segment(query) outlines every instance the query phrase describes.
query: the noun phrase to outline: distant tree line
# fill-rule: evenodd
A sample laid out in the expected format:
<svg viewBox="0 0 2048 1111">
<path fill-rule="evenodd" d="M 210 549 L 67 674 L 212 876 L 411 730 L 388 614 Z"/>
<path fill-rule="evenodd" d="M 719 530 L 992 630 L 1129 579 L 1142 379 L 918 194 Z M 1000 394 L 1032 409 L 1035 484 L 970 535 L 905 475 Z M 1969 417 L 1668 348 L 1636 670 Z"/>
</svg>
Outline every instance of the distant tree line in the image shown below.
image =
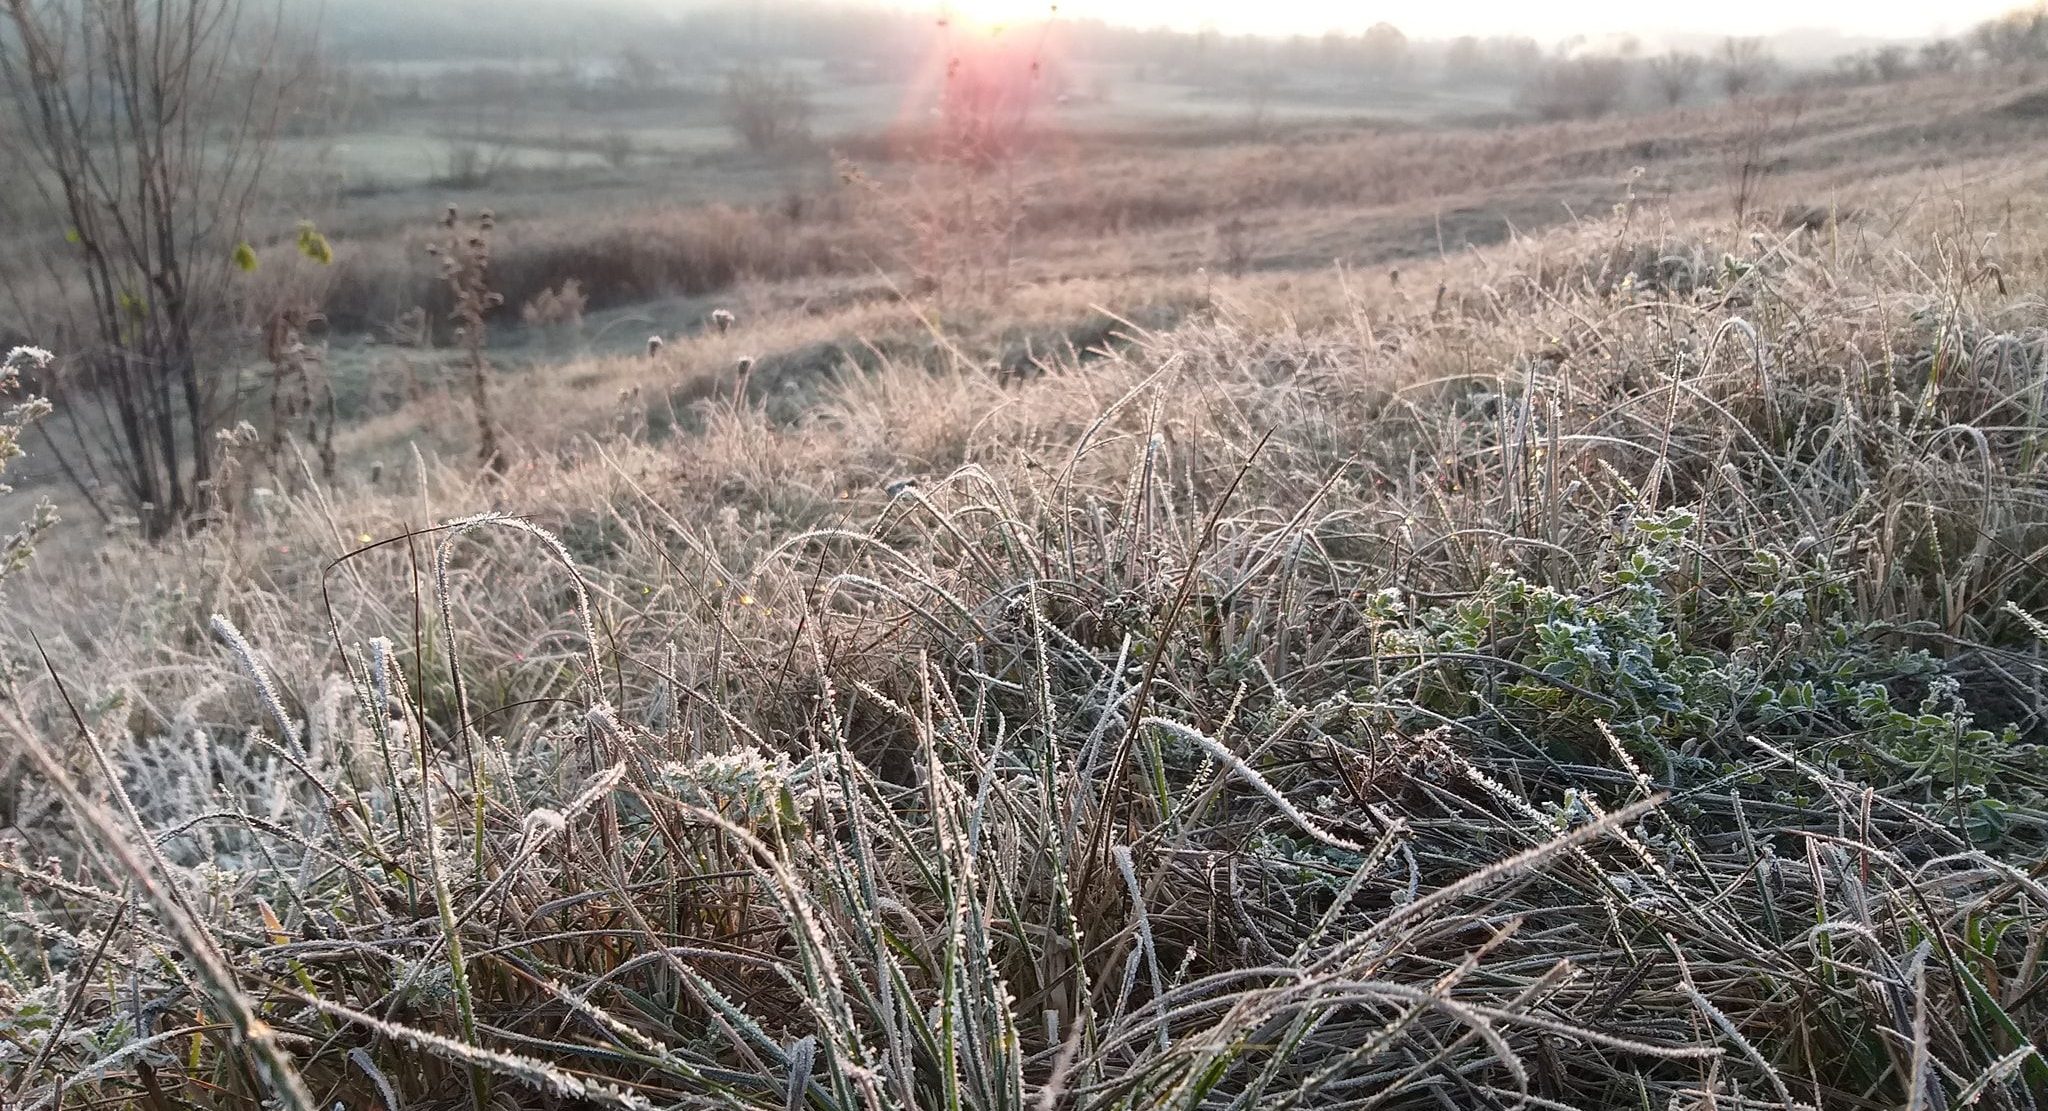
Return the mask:
<svg viewBox="0 0 2048 1111">
<path fill-rule="evenodd" d="M 1893 43 L 1838 56 L 1825 68 L 1797 71 L 1781 64 L 1763 38 L 1729 36 L 1708 53 L 1675 47 L 1644 58 L 1632 39 L 1609 51 L 1589 52 L 1570 39 L 1549 55 L 1523 56 L 1512 69 L 1518 76 L 1518 101 L 1525 110 L 1545 119 L 1597 118 L 1635 103 L 1674 108 L 1702 97 L 1734 100 L 1781 84 L 1851 86 L 1895 82 L 1921 75 L 1950 74 L 1970 67 L 1998 69 L 2048 62 L 2048 2 L 2014 10 L 1977 26 L 1964 36 L 1913 43 Z M 1454 40 L 1445 51 L 1442 80 L 1454 84 L 1473 80 L 1490 68 L 1497 73 L 1510 67 L 1489 66 L 1475 39 Z"/>
<path fill-rule="evenodd" d="M 1268 99 L 1291 80 L 1311 77 L 1325 86 L 1355 83 L 1363 96 L 1385 88 L 1435 85 L 1510 94 L 1526 112 L 1544 118 L 1594 117 L 1631 108 L 1677 106 L 1707 98 L 1740 98 L 1785 82 L 1854 84 L 1903 80 L 1914 75 L 2048 61 L 2048 7 L 2038 4 L 1995 18 L 1954 39 L 1884 45 L 1844 55 L 1823 66 L 1781 64 L 1764 39 L 1732 37 L 1706 48 L 1648 51 L 1634 38 L 1594 45 L 1575 38 L 1549 47 L 1525 36 L 1465 36 L 1439 41 L 1413 39 L 1392 23 L 1378 22 L 1359 32 L 1283 38 L 1120 26 L 1061 14 L 1012 31 L 1030 37 L 1035 55 L 1077 67 L 1115 66 L 1134 80 L 1238 87 Z M 367 59 L 462 58 L 481 89 L 490 60 L 501 59 L 504 81 L 560 86 L 581 107 L 604 108 L 692 96 L 725 98 L 734 127 L 750 146 L 774 145 L 786 124 L 801 132 L 801 111 L 777 68 L 797 59 L 820 62 L 831 85 L 890 80 L 928 54 L 938 17 L 928 10 L 796 0 L 776 4 L 769 19 L 759 3 L 730 0 L 674 14 L 612 0 L 613 12 L 594 7 L 565 26 L 559 0 L 446 0 L 429 11 L 403 0 L 359 0 L 331 9 L 332 38 L 343 55 Z M 1066 72 L 1040 74 L 1050 95 L 1107 96 L 1104 76 L 1084 89 Z M 784 111 L 748 114 L 734 101 L 735 83 L 775 94 Z M 358 97 L 363 112 L 375 111 L 376 97 Z"/>
</svg>

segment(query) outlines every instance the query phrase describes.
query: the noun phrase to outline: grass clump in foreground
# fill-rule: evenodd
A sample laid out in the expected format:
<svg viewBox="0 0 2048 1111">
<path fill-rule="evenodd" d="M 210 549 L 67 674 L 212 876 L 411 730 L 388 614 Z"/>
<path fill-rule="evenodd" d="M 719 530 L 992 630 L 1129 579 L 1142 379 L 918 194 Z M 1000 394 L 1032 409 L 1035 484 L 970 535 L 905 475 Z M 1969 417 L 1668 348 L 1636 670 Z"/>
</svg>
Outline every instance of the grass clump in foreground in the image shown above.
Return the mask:
<svg viewBox="0 0 2048 1111">
<path fill-rule="evenodd" d="M 13 1097 L 38 1110 L 81 1100 L 173 1106 L 953 1108 L 2037 1106 L 2046 1089 L 2043 684 L 2041 311 L 1991 297 L 1913 227 L 1896 243 L 1757 238 L 1678 289 L 1609 280 L 1612 228 L 1497 253 L 1457 306 L 1254 331 L 1228 308 L 1008 394 L 977 373 L 882 367 L 792 425 L 728 405 L 692 441 L 594 452 L 535 488 L 536 515 L 561 520 L 576 552 L 526 521 L 488 514 L 369 548 L 306 582 L 247 568 L 252 553 L 403 511 L 305 498 L 282 505 L 239 549 L 195 541 L 217 651 L 191 617 L 153 616 L 162 639 L 79 658 L 72 690 L 23 673 L 1 715 L 19 791 L 9 878 L 4 1060 Z"/>
</svg>

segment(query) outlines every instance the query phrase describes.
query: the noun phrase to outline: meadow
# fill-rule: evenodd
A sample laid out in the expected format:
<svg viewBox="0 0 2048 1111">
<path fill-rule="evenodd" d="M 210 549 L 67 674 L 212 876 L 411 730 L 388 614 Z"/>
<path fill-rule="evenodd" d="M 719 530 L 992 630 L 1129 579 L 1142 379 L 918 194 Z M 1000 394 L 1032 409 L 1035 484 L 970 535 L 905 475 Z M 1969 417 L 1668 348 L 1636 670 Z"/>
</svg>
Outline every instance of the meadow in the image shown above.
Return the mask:
<svg viewBox="0 0 2048 1111">
<path fill-rule="evenodd" d="M 1356 118 L 1317 111 L 1042 127 L 997 169 L 923 157 L 915 139 L 862 126 L 801 156 L 718 158 L 694 179 L 682 147 L 557 187 L 538 165 L 458 192 L 421 180 L 335 210 L 330 263 L 267 241 L 256 276 L 325 315 L 320 361 L 337 397 L 328 468 L 310 442 L 225 438 L 214 518 L 159 540 L 73 507 L 7 574 L 0 735 L 0 1083 L 23 1108 L 1271 1108 L 2039 1108 L 2048 1096 L 2048 459 L 2048 94 L 2024 73 L 1986 70 L 1574 121 Z M 490 369 L 502 465 L 480 468 L 450 284 L 436 267 L 440 193 L 492 237 Z M 513 324 L 520 308 L 573 277 L 589 300 L 555 323 Z M 56 487 L 30 441 L 10 507 Z"/>
</svg>

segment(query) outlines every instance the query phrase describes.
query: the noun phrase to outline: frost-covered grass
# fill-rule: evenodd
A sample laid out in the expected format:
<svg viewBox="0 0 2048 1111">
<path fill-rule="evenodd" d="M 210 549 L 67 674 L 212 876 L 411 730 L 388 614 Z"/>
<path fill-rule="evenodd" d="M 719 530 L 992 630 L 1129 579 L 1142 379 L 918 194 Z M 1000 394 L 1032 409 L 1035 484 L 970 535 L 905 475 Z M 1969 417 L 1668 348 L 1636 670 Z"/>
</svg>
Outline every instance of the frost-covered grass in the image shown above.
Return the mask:
<svg viewBox="0 0 2048 1111">
<path fill-rule="evenodd" d="M 2039 210 L 2020 211 L 1996 251 L 1964 213 L 1921 214 L 1887 230 L 1742 234 L 1597 223 L 1476 256 L 1437 303 L 1380 302 L 1290 327 L 1221 296 L 1186 321 L 1008 389 L 964 358 L 847 375 L 801 416 L 708 399 L 690 436 L 599 438 L 532 455 L 495 486 L 423 459 L 376 486 L 273 495 L 236 523 L 169 548 L 40 567 L 12 588 L 1 795 L 9 820 L 0 1065 L 21 1105 L 516 1107 L 2037 1107 L 2048 1082 L 2043 695 L 2048 487 Z"/>
</svg>

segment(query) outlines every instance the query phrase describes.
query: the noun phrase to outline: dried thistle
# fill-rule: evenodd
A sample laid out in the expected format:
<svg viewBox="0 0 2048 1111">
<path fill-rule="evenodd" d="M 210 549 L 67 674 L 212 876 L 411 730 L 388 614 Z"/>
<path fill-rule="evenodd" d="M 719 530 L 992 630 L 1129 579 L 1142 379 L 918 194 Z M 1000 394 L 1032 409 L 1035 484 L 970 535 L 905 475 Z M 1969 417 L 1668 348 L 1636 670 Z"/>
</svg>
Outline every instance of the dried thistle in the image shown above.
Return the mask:
<svg viewBox="0 0 2048 1111">
<path fill-rule="evenodd" d="M 748 388 L 752 372 L 755 366 L 755 359 L 751 356 L 741 356 L 736 363 L 736 379 L 734 396 L 735 404 L 743 404 L 748 392 Z"/>
<path fill-rule="evenodd" d="M 449 317 L 457 324 L 453 334 L 467 354 L 472 400 L 478 429 L 480 462 L 491 473 L 503 473 L 506 465 L 490 403 L 488 384 L 490 367 L 484 353 L 488 338 L 486 317 L 503 303 L 502 295 L 488 288 L 491 253 L 490 233 L 495 224 L 491 212 L 485 210 L 467 234 L 459 227 L 459 210 L 450 203 L 444 217 L 445 239 L 428 250 L 441 261 L 441 275 L 455 301 Z"/>
</svg>

